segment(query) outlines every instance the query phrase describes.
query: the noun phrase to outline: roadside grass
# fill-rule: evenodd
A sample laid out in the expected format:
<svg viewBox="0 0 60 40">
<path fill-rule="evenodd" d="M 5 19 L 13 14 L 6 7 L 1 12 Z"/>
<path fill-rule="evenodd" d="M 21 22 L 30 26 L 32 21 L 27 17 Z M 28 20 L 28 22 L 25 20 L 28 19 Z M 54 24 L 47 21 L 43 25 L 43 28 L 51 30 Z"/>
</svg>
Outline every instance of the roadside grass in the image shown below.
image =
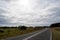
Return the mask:
<svg viewBox="0 0 60 40">
<path fill-rule="evenodd" d="M 36 28 L 29 28 L 29 27 L 25 30 L 20 30 L 17 28 L 7 28 L 5 29 L 1 28 L 0 31 L 0 39 L 2 39 L 15 36 L 21 35 L 32 32 L 43 29 L 44 28 L 38 28 L 40 29 Z M 1 31 L 2 29 L 2 33 Z"/>
<path fill-rule="evenodd" d="M 60 28 L 53 28 L 53 40 L 60 40 Z"/>
</svg>

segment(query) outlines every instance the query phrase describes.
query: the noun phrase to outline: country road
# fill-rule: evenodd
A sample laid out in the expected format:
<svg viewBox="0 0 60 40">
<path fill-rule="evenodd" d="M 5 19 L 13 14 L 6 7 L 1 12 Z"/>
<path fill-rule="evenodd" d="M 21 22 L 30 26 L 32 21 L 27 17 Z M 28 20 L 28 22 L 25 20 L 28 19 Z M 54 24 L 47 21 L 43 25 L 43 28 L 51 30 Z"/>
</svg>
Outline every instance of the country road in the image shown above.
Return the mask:
<svg viewBox="0 0 60 40">
<path fill-rule="evenodd" d="M 14 37 L 3 39 L 1 40 L 52 40 L 51 35 L 52 35 L 50 29 L 51 28 L 46 28 L 42 30 L 41 30 L 31 33 L 19 36 L 15 37 Z"/>
</svg>

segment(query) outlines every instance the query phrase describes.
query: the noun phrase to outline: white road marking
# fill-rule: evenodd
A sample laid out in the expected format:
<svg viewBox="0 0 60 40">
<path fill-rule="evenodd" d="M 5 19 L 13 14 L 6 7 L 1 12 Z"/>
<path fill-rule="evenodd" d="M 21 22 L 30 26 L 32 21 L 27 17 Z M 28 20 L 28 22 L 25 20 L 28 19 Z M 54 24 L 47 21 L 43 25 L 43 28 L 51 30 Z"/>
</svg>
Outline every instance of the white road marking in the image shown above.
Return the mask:
<svg viewBox="0 0 60 40">
<path fill-rule="evenodd" d="M 46 29 L 39 32 L 35 34 L 24 39 L 22 40 L 27 40 L 41 33 L 46 31 L 47 30 L 49 29 L 47 27 Z"/>
</svg>

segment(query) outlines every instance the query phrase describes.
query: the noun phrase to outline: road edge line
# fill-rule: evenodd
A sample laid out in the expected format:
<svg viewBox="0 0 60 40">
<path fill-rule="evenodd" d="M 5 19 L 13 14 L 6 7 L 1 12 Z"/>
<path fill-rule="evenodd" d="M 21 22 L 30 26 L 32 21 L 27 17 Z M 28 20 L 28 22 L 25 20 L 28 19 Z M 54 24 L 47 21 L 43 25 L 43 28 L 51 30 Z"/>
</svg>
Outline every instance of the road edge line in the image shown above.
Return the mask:
<svg viewBox="0 0 60 40">
<path fill-rule="evenodd" d="M 41 32 L 35 33 L 35 34 L 24 39 L 22 40 L 27 40 L 37 35 L 46 31 L 47 29 L 43 30 Z"/>
</svg>

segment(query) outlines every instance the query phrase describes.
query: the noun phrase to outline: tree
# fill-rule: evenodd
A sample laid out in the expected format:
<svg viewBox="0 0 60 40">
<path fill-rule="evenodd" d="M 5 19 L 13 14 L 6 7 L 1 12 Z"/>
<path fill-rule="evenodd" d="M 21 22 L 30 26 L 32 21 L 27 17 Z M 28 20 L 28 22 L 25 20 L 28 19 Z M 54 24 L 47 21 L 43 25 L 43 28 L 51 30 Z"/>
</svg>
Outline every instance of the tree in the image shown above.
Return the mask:
<svg viewBox="0 0 60 40">
<path fill-rule="evenodd" d="M 60 27 L 60 23 L 53 23 L 55 24 L 51 24 L 50 27 Z"/>
<path fill-rule="evenodd" d="M 25 26 L 19 26 L 18 29 L 21 30 L 26 30 L 28 28 Z"/>
</svg>

